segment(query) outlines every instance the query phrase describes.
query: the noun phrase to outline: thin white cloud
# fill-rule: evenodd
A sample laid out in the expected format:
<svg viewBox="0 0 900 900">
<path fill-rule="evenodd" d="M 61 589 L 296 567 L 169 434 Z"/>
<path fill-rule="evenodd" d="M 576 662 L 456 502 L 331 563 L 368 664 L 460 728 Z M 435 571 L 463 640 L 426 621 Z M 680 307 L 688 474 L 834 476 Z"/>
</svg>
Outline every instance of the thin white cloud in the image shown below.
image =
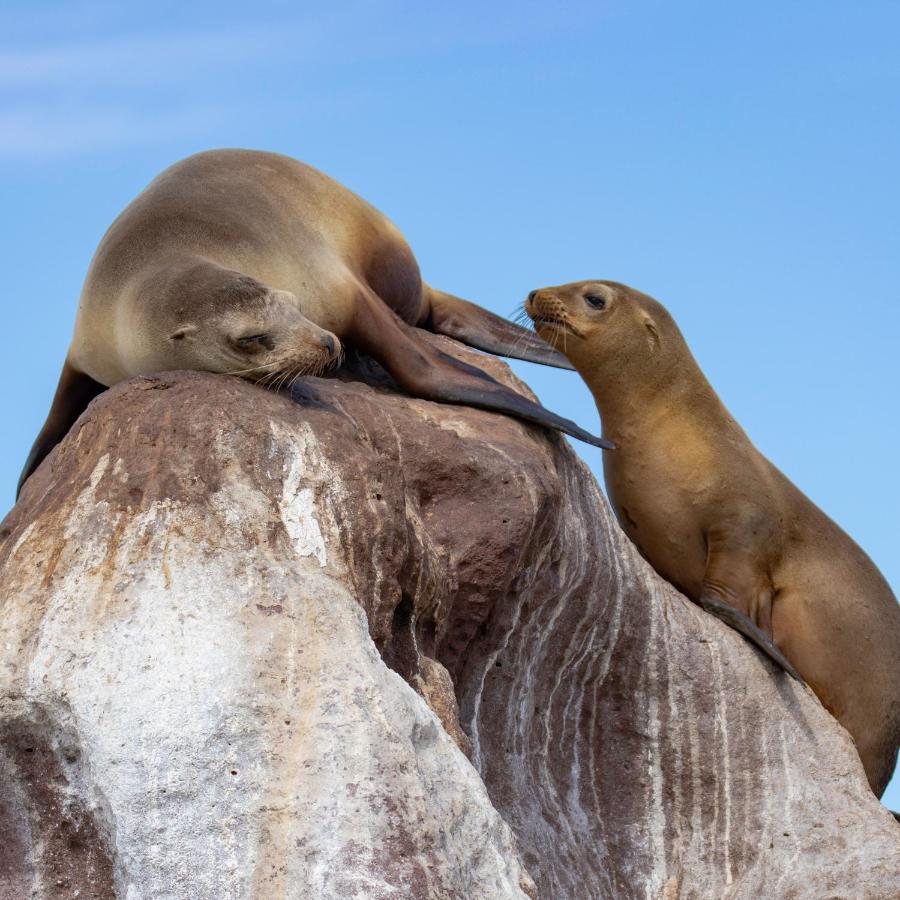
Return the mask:
<svg viewBox="0 0 900 900">
<path fill-rule="evenodd" d="M 114 110 L 48 111 L 0 111 L 0 158 L 51 158 L 74 152 L 110 146 L 124 146 L 199 135 L 223 122 L 227 116 L 224 111 L 209 107 L 158 114 Z"/>
<path fill-rule="evenodd" d="M 143 82 L 157 84 L 181 77 L 188 71 L 216 68 L 234 71 L 266 57 L 273 63 L 304 63 L 325 61 L 333 65 L 380 60 L 395 57 L 418 57 L 465 47 L 511 44 L 579 31 L 589 22 L 603 15 L 605 4 L 576 2 L 563 11 L 532 0 L 524 0 L 516 7 L 493 8 L 482 3 L 422 4 L 401 0 L 356 0 L 332 5 L 328 11 L 261 25 L 231 24 L 228 28 L 141 35 L 112 35 L 89 42 L 66 43 L 23 50 L 0 47 L 0 87 L 45 86 L 90 81 L 121 83 Z"/>
<path fill-rule="evenodd" d="M 157 84 L 182 77 L 186 71 L 202 68 L 233 68 L 248 64 L 263 54 L 283 51 L 288 38 L 283 32 L 265 27 L 247 30 L 152 36 L 125 36 L 93 42 L 20 51 L 0 51 L 0 87 L 13 87 L 65 85 L 76 79 L 82 87 L 89 79 L 114 86 L 136 81 Z M 316 29 L 310 24 L 304 37 L 313 44 Z"/>
<path fill-rule="evenodd" d="M 251 115 L 268 102 L 272 116 L 278 114 L 260 75 L 263 68 L 276 80 L 279 73 L 304 68 L 311 76 L 302 100 L 302 109 L 331 101 L 335 92 L 324 69 L 356 64 L 374 70 L 387 60 L 428 58 L 470 47 L 520 43 L 578 29 L 602 5 L 577 2 L 564 14 L 533 0 L 523 0 L 518 7 L 498 9 L 465 0 L 452 4 L 421 4 L 404 0 L 338 0 L 326 12 L 315 9 L 303 18 L 245 27 L 233 22 L 224 28 L 201 31 L 177 30 L 176 22 L 170 20 L 171 33 L 110 35 L 88 41 L 70 41 L 28 49 L 0 47 L 0 158 L 50 157 L 96 148 L 224 133 L 218 126 L 242 109 Z M 302 99 L 291 97 L 292 116 Z M 234 90 L 219 90 L 225 80 Z M 213 104 L 228 105 L 228 113 Z"/>
</svg>

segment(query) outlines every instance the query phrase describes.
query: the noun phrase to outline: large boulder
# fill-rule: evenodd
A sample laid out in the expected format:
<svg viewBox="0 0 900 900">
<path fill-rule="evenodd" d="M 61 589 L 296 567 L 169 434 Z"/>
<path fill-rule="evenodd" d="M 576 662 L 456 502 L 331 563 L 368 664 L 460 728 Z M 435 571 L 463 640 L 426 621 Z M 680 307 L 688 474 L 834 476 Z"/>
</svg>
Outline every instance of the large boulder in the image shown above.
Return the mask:
<svg viewBox="0 0 900 900">
<path fill-rule="evenodd" d="M 757 651 L 660 580 L 620 532 L 592 476 L 562 439 L 507 417 L 402 397 L 371 364 L 356 359 L 348 379 L 304 379 L 288 397 L 230 378 L 183 372 L 131 380 L 100 396 L 28 484 L 0 534 L 0 898 L 507 898 L 884 898 L 900 896 L 900 828 L 870 793 L 851 740 L 808 690 L 779 673 Z M 502 363 L 478 357 L 500 379 L 515 383 Z M 471 360 L 469 352 L 435 337 L 445 350 Z"/>
</svg>

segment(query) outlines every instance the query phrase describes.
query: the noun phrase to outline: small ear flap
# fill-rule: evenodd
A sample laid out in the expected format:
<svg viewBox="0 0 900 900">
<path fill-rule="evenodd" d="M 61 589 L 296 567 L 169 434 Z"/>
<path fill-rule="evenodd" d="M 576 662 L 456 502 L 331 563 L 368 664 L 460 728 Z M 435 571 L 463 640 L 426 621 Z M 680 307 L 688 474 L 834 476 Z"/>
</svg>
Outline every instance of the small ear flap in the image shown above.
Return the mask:
<svg viewBox="0 0 900 900">
<path fill-rule="evenodd" d="M 661 343 L 659 334 L 654 321 L 649 315 L 644 315 L 644 325 L 648 332 L 648 341 L 650 345 L 650 349 L 654 352 L 659 349 Z"/>
<path fill-rule="evenodd" d="M 170 340 L 176 341 L 180 341 L 196 332 L 199 329 L 194 325 L 185 325 L 180 327 L 170 335 Z"/>
</svg>

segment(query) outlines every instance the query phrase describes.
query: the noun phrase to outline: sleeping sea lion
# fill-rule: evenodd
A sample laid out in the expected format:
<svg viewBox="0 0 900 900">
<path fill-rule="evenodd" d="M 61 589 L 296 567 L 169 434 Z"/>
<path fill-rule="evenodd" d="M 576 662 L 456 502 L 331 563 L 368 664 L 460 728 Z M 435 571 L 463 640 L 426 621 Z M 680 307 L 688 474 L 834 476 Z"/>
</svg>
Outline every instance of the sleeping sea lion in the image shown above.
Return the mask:
<svg viewBox="0 0 900 900">
<path fill-rule="evenodd" d="M 864 551 L 755 448 L 704 376 L 670 314 L 659 302 L 622 284 L 608 281 L 586 281 L 533 291 L 524 305 L 538 333 L 568 356 L 592 392 L 602 419 L 603 435 L 615 442 L 618 451 L 603 456 L 607 492 L 622 528 L 657 571 L 690 598 L 746 635 L 788 670 L 799 674 L 853 737 L 872 788 L 880 797 L 895 767 L 900 741 L 900 607 L 886 581 Z"/>
<path fill-rule="evenodd" d="M 73 337 L 49 416 L 25 464 L 18 489 L 98 393 L 116 382 L 137 375 L 173 369 L 194 369 L 235 375 L 277 384 L 303 374 L 317 374 L 339 357 L 342 341 L 374 357 L 404 390 L 418 397 L 494 410 L 561 431 L 603 448 L 609 444 L 504 386 L 479 369 L 442 354 L 417 338 L 417 327 L 444 334 L 484 351 L 571 369 L 571 364 L 536 335 L 460 298 L 433 289 L 423 282 L 414 255 L 398 229 L 372 206 L 321 172 L 288 157 L 260 151 L 218 150 L 193 155 L 161 173 L 116 219 L 98 246 L 83 288 Z"/>
</svg>

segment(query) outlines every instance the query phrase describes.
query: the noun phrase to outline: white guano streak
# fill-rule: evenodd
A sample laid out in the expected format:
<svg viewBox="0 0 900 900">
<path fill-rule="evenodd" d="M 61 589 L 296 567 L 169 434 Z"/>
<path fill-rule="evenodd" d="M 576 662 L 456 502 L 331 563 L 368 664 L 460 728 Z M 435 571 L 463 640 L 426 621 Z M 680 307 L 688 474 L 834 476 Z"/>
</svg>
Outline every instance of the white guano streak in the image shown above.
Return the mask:
<svg viewBox="0 0 900 900">
<path fill-rule="evenodd" d="M 327 559 L 325 543 L 317 518 L 317 511 L 313 491 L 308 487 L 301 487 L 305 470 L 302 456 L 292 455 L 285 460 L 285 470 L 282 486 L 282 496 L 279 506 L 281 520 L 299 556 L 315 557 L 321 567 L 325 566 Z"/>
<path fill-rule="evenodd" d="M 648 618 L 649 631 L 647 644 L 648 650 L 647 659 L 648 683 L 647 726 L 650 742 L 647 748 L 647 762 L 650 791 L 648 807 L 649 825 L 648 830 L 652 848 L 651 855 L 654 865 L 645 886 L 647 900 L 661 896 L 667 873 L 667 862 L 665 850 L 665 813 L 663 803 L 663 775 L 660 756 L 661 746 L 661 726 L 659 706 L 659 692 L 661 688 L 657 662 L 659 656 L 668 652 L 663 640 L 659 640 L 658 620 L 661 619 L 665 635 L 665 618 L 662 608 L 663 600 L 657 585 L 654 581 Z"/>
</svg>

